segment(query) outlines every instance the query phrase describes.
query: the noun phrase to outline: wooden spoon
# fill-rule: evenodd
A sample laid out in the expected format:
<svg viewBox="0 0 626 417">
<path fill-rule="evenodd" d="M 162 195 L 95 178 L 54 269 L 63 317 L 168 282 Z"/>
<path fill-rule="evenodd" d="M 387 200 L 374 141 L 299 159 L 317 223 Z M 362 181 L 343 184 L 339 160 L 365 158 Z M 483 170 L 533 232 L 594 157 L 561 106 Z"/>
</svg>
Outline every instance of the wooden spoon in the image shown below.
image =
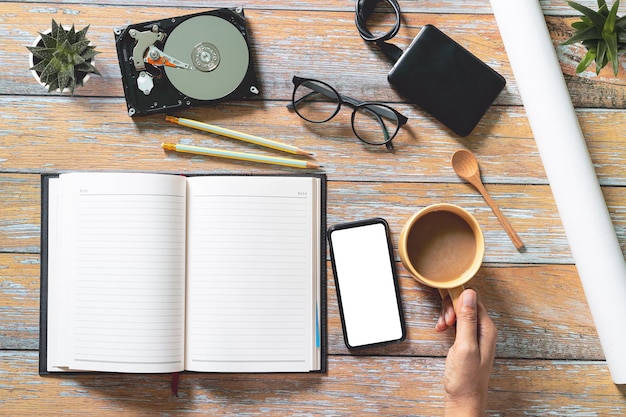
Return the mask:
<svg viewBox="0 0 626 417">
<path fill-rule="evenodd" d="M 467 150 L 460 150 L 455 152 L 452 158 L 452 165 L 454 170 L 459 176 L 467 181 L 475 187 L 482 195 L 495 214 L 499 221 L 518 250 L 524 249 L 524 244 L 521 239 L 510 224 L 497 205 L 492 199 L 481 181 L 479 165 L 473 153 Z"/>
</svg>

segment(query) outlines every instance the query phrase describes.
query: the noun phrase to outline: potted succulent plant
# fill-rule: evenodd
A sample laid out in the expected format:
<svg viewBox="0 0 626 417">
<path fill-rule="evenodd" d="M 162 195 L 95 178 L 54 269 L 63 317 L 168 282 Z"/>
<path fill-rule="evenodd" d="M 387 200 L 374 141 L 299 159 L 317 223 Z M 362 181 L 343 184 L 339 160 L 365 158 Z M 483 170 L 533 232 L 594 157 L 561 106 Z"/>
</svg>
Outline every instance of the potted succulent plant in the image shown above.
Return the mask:
<svg viewBox="0 0 626 417">
<path fill-rule="evenodd" d="M 69 30 L 57 23 L 53 18 L 50 30 L 40 33 L 33 46 L 27 47 L 30 52 L 31 65 L 30 69 L 37 80 L 51 92 L 56 91 L 68 91 L 73 95 L 75 88 L 84 84 L 91 74 L 101 75 L 94 65 L 94 57 L 99 53 L 86 37 L 89 25 L 77 32 L 73 24 Z"/>
<path fill-rule="evenodd" d="M 595 60 L 597 75 L 611 61 L 613 73 L 617 76 L 619 68 L 618 58 L 626 51 L 626 16 L 622 17 L 617 16 L 619 5 L 619 0 L 615 1 L 610 9 L 605 0 L 597 0 L 598 7 L 597 11 L 572 1 L 567 2 L 570 6 L 583 14 L 580 21 L 573 22 L 572 26 L 575 30 L 575 34 L 562 44 L 566 45 L 580 42 L 588 50 L 576 69 L 576 74 L 585 71 Z"/>
</svg>

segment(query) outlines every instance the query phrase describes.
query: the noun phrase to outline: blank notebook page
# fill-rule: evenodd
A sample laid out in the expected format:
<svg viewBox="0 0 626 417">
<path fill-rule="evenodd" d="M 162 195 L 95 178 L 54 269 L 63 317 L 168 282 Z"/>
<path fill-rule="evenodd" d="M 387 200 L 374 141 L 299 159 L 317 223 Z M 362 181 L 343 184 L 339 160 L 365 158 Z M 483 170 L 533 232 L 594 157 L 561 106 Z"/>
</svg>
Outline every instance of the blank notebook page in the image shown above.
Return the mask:
<svg viewBox="0 0 626 417">
<path fill-rule="evenodd" d="M 314 198 L 313 180 L 309 178 L 281 177 L 235 177 L 226 178 L 196 177 L 188 179 L 188 236 L 186 368 L 193 371 L 263 372 L 284 371 L 309 371 L 315 347 L 315 319 L 316 295 L 313 285 L 318 261 L 315 240 L 317 236 L 312 210 Z"/>
<path fill-rule="evenodd" d="M 69 368 L 100 371 L 139 372 L 164 372 L 182 370 L 183 363 L 185 218 L 185 181 L 183 177 L 143 174 L 81 174 L 63 175 L 62 187 L 64 198 L 60 207 L 66 221 L 61 227 L 61 234 L 65 237 L 64 253 L 71 256 L 64 260 L 62 276 L 73 277 L 70 302 L 71 314 L 70 337 L 66 342 L 70 358 Z"/>
</svg>

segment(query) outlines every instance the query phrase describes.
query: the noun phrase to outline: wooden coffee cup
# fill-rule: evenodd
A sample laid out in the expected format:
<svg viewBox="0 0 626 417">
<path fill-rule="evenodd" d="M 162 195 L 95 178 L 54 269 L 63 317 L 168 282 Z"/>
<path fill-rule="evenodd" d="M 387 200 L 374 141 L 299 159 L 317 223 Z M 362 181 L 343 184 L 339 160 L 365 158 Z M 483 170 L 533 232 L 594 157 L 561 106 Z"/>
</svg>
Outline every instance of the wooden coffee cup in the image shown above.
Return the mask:
<svg viewBox="0 0 626 417">
<path fill-rule="evenodd" d="M 476 219 L 466 210 L 458 206 L 450 204 L 436 204 L 424 208 L 410 217 L 401 231 L 399 242 L 399 250 L 401 261 L 410 274 L 419 282 L 428 286 L 439 289 L 442 296 L 449 294 L 451 298 L 456 312 L 458 298 L 464 289 L 464 285 L 474 277 L 482 263 L 485 249 L 483 233 Z"/>
</svg>

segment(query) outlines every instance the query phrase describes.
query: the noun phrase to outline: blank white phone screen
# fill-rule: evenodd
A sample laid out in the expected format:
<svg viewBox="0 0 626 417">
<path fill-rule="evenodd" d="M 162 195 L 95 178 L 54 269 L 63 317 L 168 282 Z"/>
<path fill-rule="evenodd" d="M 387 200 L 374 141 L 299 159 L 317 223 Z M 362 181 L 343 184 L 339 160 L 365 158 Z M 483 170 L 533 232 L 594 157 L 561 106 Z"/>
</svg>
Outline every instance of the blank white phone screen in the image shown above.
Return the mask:
<svg viewBox="0 0 626 417">
<path fill-rule="evenodd" d="M 331 241 L 335 266 L 335 271 L 343 313 L 348 346 L 354 347 L 402 339 L 403 332 L 394 279 L 385 227 L 381 222 L 368 225 L 334 230 L 331 234 Z"/>
</svg>

